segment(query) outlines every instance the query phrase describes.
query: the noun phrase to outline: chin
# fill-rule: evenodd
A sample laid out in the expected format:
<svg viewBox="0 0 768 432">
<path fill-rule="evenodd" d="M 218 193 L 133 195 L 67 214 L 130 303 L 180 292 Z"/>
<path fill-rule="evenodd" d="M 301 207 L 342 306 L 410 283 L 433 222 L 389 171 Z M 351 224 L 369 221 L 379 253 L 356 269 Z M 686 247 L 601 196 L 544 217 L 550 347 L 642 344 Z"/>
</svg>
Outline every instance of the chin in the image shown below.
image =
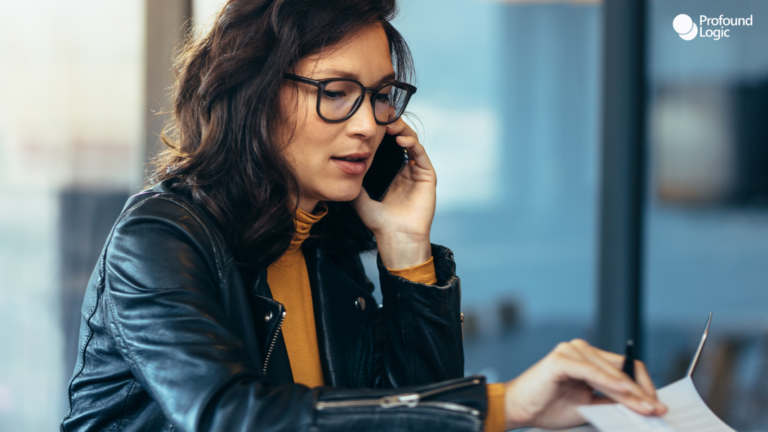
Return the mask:
<svg viewBox="0 0 768 432">
<path fill-rule="evenodd" d="M 337 201 L 341 202 L 354 200 L 360 193 L 362 188 L 361 182 L 355 182 L 351 184 L 336 185 L 341 187 L 332 188 L 334 190 L 330 190 L 323 194 L 325 196 L 324 200 L 329 201 Z M 352 183 L 350 182 L 343 182 L 346 183 Z"/>
</svg>

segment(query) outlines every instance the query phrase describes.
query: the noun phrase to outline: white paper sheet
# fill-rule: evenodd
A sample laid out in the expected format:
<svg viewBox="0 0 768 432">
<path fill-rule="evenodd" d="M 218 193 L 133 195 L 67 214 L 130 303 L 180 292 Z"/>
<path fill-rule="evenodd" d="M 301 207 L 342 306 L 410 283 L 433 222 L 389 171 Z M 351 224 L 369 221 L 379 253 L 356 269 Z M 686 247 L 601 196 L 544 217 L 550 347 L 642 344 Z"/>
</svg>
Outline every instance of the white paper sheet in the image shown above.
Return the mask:
<svg viewBox="0 0 768 432">
<path fill-rule="evenodd" d="M 668 413 L 661 417 L 640 415 L 620 404 L 584 406 L 578 408 L 579 413 L 598 429 L 603 432 L 735 432 L 714 414 L 702 400 L 690 378 L 685 378 L 658 390 L 658 398 L 669 408 Z"/>
<path fill-rule="evenodd" d="M 584 425 L 578 427 L 566 429 L 560 429 L 554 432 L 597 432 L 599 431 L 590 425 Z M 527 429 L 518 430 L 518 431 L 531 432 L 553 432 L 552 430 L 543 429 L 535 428 L 531 428 Z"/>
</svg>

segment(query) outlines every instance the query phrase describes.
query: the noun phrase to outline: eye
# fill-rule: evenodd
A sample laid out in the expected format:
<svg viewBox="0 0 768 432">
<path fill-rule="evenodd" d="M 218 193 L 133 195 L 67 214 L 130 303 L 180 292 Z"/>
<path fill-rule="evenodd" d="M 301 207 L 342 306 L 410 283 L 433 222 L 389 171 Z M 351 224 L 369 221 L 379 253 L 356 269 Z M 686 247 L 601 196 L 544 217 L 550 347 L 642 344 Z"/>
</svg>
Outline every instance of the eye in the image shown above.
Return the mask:
<svg viewBox="0 0 768 432">
<path fill-rule="evenodd" d="M 346 97 L 346 92 L 342 91 L 333 91 L 325 90 L 323 93 L 324 98 L 332 100 L 333 100 Z"/>
<path fill-rule="evenodd" d="M 387 93 L 378 93 L 376 96 L 376 102 L 385 103 L 389 103 L 391 94 Z"/>
</svg>

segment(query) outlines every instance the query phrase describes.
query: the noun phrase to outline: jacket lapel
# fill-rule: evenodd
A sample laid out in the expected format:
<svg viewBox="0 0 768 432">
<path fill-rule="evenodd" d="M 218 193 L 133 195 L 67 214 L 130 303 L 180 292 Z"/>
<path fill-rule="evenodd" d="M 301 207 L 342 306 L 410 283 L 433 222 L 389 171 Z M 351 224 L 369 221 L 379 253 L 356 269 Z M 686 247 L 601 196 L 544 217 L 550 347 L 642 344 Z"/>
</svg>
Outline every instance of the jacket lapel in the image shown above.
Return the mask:
<svg viewBox="0 0 768 432">
<path fill-rule="evenodd" d="M 239 269 L 246 287 L 250 287 L 249 292 L 249 298 L 251 302 L 251 308 L 254 313 L 254 318 L 261 325 L 256 325 L 256 334 L 262 345 L 260 348 L 262 364 L 267 362 L 266 376 L 272 384 L 277 385 L 294 382 L 286 347 L 283 335 L 279 328 L 283 306 L 273 299 L 267 280 L 267 269 L 256 270 L 242 265 Z"/>
<path fill-rule="evenodd" d="M 302 245 L 311 286 L 318 344 L 325 385 L 353 388 L 365 387 L 368 380 L 370 360 L 372 353 L 372 338 L 367 336 L 369 332 L 365 324 L 372 307 L 376 307 L 376 302 L 372 295 L 337 267 L 323 251 L 312 245 Z"/>
</svg>

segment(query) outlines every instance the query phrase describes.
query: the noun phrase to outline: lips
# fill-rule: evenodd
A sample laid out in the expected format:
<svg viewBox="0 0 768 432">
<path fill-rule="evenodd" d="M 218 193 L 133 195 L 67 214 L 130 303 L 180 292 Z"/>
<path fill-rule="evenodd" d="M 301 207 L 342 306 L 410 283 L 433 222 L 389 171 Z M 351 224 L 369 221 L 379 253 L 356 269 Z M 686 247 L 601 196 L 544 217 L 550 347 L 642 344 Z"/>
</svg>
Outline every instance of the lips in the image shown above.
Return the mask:
<svg viewBox="0 0 768 432">
<path fill-rule="evenodd" d="M 350 175 L 359 175 L 365 172 L 365 159 L 348 159 L 336 158 L 332 158 L 332 159 L 336 166 L 343 172 Z"/>
<path fill-rule="evenodd" d="M 333 156 L 332 158 L 337 159 L 366 159 L 371 156 L 371 152 L 357 152 L 355 153 L 349 153 L 349 154 Z"/>
<path fill-rule="evenodd" d="M 350 175 L 360 175 L 365 172 L 366 164 L 366 160 L 370 157 L 371 153 L 369 152 L 360 152 L 356 153 L 352 153 L 344 155 L 331 157 L 336 166 L 343 172 Z"/>
</svg>

